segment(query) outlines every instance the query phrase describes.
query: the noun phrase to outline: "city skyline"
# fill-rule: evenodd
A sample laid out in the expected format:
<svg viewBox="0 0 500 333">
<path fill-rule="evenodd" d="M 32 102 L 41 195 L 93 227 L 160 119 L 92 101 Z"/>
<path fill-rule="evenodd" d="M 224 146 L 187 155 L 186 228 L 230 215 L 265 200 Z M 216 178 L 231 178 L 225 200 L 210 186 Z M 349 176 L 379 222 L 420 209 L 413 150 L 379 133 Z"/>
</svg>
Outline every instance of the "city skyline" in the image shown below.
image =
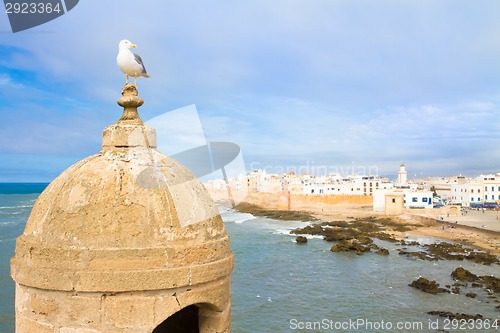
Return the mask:
<svg viewBox="0 0 500 333">
<path fill-rule="evenodd" d="M 397 168 L 391 173 L 386 174 L 370 173 L 356 172 L 356 167 L 353 172 L 348 173 L 340 172 L 322 173 L 306 172 L 306 169 L 289 168 L 276 172 L 268 168 L 260 169 L 248 169 L 238 174 L 234 171 L 229 179 L 234 179 L 243 176 L 251 175 L 256 172 L 263 172 L 270 176 L 276 176 L 283 177 L 290 174 L 294 174 L 299 177 L 304 176 L 309 176 L 312 178 L 327 178 L 331 177 L 354 178 L 385 178 L 392 182 L 397 182 L 399 173 Z M 448 180 L 456 178 L 462 178 L 470 180 L 481 178 L 485 176 L 493 176 L 500 177 L 500 172 L 491 172 L 487 173 L 485 172 L 476 174 L 466 175 L 458 174 L 425 176 L 421 178 L 415 173 L 411 173 L 411 168 L 407 178 L 409 182 L 429 180 L 430 179 L 437 179 Z M 200 178 L 204 181 L 208 182 L 213 180 L 224 181 L 224 177 L 219 177 L 217 178 Z M 358 171 L 364 169 L 363 167 L 359 167 Z"/>
<path fill-rule="evenodd" d="M 138 78 L 139 95 L 146 101 L 139 111 L 144 121 L 195 103 L 206 140 L 233 142 L 240 146 L 246 166 L 300 167 L 304 165 L 377 168 L 379 175 L 396 174 L 398 165 L 405 162 L 411 176 L 449 176 L 461 174 L 469 176 L 500 172 L 500 21 L 500 3 L 489 1 L 394 1 L 285 1 L 238 3 L 220 0 L 208 3 L 159 1 L 141 5 L 127 0 L 117 4 L 80 2 L 72 11 L 57 19 L 24 32 L 12 34 L 5 16 L 0 21 L 0 117 L 0 181 L 50 181 L 71 164 L 100 151 L 102 130 L 120 117 L 121 111 L 116 102 L 125 78 L 115 65 L 119 40 L 126 38 L 139 46 L 134 51 L 141 55 L 151 79 Z M 185 135 L 184 142 L 193 142 L 192 124 L 181 120 L 174 126 Z"/>
</svg>

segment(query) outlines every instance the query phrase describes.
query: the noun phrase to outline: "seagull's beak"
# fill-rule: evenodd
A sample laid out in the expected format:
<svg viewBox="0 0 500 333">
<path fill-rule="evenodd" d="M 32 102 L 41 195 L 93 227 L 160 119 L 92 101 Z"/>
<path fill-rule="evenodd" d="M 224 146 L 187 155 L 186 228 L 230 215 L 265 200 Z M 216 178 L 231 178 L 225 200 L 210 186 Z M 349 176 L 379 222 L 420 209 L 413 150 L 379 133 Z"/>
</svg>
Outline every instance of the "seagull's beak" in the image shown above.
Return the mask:
<svg viewBox="0 0 500 333">
<path fill-rule="evenodd" d="M 135 44 L 131 44 L 130 47 L 133 48 L 137 48 L 137 45 Z"/>
</svg>

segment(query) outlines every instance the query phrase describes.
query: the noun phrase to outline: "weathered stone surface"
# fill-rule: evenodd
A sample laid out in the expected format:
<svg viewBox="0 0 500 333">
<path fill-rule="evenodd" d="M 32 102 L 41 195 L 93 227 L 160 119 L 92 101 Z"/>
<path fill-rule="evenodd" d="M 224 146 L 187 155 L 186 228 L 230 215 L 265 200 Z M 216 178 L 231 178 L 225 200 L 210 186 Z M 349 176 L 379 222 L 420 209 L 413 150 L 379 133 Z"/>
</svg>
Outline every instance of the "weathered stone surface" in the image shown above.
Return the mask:
<svg viewBox="0 0 500 333">
<path fill-rule="evenodd" d="M 16 332 L 21 333 L 56 333 L 54 325 L 47 323 L 41 322 L 35 319 L 28 318 L 24 316 L 18 315 L 16 318 Z"/>
<path fill-rule="evenodd" d="M 81 294 L 75 294 L 67 295 L 63 302 L 64 309 L 60 311 L 61 321 L 67 320 L 75 325 L 83 326 L 90 325 L 100 325 L 101 319 L 101 312 L 95 310 L 101 308 L 102 302 L 102 298 L 100 294 L 90 294 L 85 293 Z"/>
<path fill-rule="evenodd" d="M 152 310 L 154 307 L 155 300 L 151 297 L 138 297 L 134 295 L 129 296 L 127 295 L 118 295 L 120 296 L 103 297 L 103 313 L 105 317 L 105 320 L 110 322 L 115 326 L 119 328 L 136 328 L 147 327 L 154 321 L 154 314 Z"/>
<path fill-rule="evenodd" d="M 200 316 L 199 321 L 200 330 L 207 333 L 212 332 L 216 333 L 221 332 L 229 332 L 230 326 L 230 303 L 223 311 L 215 311 L 205 308 L 200 310 Z"/>
<path fill-rule="evenodd" d="M 230 332 L 230 277 L 234 263 L 228 236 L 217 208 L 204 187 L 187 168 L 156 150 L 156 132 L 144 125 L 138 116 L 136 108 L 142 104 L 134 85 L 126 85 L 118 103 L 124 107 L 124 113 L 118 122 L 104 129 L 102 151 L 71 166 L 52 182 L 36 201 L 23 234 L 17 239 L 15 256 L 11 259 L 11 274 L 16 283 L 16 333 L 150 333 L 163 321 L 185 307 L 196 305 L 203 328 L 200 332 Z"/>
<path fill-rule="evenodd" d="M 81 328 L 77 328 L 65 327 L 63 328 L 62 328 L 57 332 L 62 333 L 101 333 L 100 331 L 93 329 Z"/>
<path fill-rule="evenodd" d="M 102 145 L 104 150 L 111 150 L 118 147 L 141 147 L 139 146 L 145 147 L 156 148 L 156 134 L 155 130 L 146 126 L 136 126 L 132 125 L 116 124 L 106 128 L 103 133 L 103 143 Z"/>
</svg>

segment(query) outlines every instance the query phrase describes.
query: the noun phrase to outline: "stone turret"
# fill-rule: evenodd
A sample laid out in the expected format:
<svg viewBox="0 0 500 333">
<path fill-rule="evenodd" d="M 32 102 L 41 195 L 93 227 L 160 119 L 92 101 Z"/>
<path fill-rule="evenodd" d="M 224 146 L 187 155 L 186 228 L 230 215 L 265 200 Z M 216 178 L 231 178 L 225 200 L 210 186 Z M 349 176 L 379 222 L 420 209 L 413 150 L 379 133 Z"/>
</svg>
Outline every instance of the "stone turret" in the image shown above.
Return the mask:
<svg viewBox="0 0 500 333">
<path fill-rule="evenodd" d="M 135 85 L 124 85 L 118 104 L 125 109 L 118 123 L 104 129 L 102 151 L 71 166 L 53 181 L 39 197 L 34 206 L 23 234 L 17 239 L 15 255 L 11 261 L 11 274 L 16 284 L 16 333 L 128 333 L 193 332 L 210 333 L 230 331 L 230 274 L 233 268 L 233 258 L 227 234 L 217 208 L 202 185 L 187 168 L 156 150 L 156 131 L 144 125 L 137 113 L 137 108 L 143 104 Z"/>
</svg>

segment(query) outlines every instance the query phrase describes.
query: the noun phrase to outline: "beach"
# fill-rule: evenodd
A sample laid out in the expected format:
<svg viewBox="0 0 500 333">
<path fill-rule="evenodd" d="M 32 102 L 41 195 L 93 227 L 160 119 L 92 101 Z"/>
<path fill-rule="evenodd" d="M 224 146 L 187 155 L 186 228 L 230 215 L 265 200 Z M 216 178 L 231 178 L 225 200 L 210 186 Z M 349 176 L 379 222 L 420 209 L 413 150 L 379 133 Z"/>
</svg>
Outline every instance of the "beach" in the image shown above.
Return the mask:
<svg viewBox="0 0 500 333">
<path fill-rule="evenodd" d="M 462 212 L 457 206 L 447 206 L 437 209 L 405 209 L 403 215 L 393 216 L 386 216 L 384 212 L 374 211 L 372 204 L 363 203 L 357 204 L 355 200 L 350 199 L 336 204 L 327 204 L 319 200 L 303 200 L 298 204 L 293 204 L 291 209 L 279 203 L 285 201 L 277 195 L 277 199 L 272 199 L 270 193 L 253 193 L 245 198 L 241 198 L 236 208 L 240 211 L 259 215 L 259 211 L 274 211 L 274 214 L 268 214 L 270 218 L 280 219 L 280 215 L 285 216 L 284 219 L 295 220 L 309 220 L 313 217 L 319 221 L 348 221 L 359 219 L 388 217 L 392 220 L 411 229 L 403 232 L 393 231 L 395 237 L 401 239 L 418 236 L 432 237 L 474 247 L 496 256 L 500 256 L 500 222 L 497 218 L 500 212 L 496 211 L 484 211 L 466 210 Z M 228 201 L 223 199 L 221 193 L 211 193 L 215 201 L 223 205 L 229 205 Z"/>
<path fill-rule="evenodd" d="M 466 215 L 453 216 L 446 213 L 426 212 L 423 210 L 413 210 L 407 209 L 404 215 L 396 216 L 391 216 L 392 219 L 412 228 L 412 230 L 399 233 L 399 237 L 403 239 L 411 235 L 426 236 L 442 239 L 469 245 L 488 252 L 496 256 L 500 256 L 500 223 L 496 218 L 497 211 L 485 211 L 485 212 L 469 210 Z M 334 210 L 316 212 L 312 211 L 312 215 L 323 221 L 340 220 L 348 220 L 354 218 L 365 218 L 373 216 L 381 217 L 385 214 L 373 211 L 371 206 L 346 204 L 348 205 L 340 205 Z"/>
</svg>

